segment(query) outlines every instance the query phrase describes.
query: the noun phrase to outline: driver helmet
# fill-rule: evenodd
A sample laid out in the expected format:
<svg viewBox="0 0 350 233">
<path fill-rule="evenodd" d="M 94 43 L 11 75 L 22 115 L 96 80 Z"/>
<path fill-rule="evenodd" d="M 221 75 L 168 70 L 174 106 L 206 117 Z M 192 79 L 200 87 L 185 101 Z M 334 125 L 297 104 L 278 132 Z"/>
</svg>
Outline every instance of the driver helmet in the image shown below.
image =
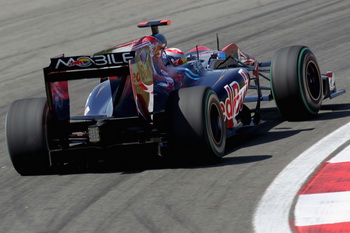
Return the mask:
<svg viewBox="0 0 350 233">
<path fill-rule="evenodd" d="M 179 49 L 175 48 L 167 48 L 166 47 L 165 52 L 169 60 L 176 66 L 181 65 L 187 63 L 187 58 L 186 58 L 184 53 Z"/>
</svg>

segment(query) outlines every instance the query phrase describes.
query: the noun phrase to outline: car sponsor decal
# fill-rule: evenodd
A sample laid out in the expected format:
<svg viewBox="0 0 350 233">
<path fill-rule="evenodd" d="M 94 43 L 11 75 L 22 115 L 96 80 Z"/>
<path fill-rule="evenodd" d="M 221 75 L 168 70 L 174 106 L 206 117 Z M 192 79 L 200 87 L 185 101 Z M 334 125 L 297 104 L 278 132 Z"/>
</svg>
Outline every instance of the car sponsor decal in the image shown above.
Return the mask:
<svg viewBox="0 0 350 233">
<path fill-rule="evenodd" d="M 129 52 L 111 53 L 91 56 L 68 57 L 52 58 L 51 61 L 50 67 L 55 70 L 66 70 L 84 68 L 100 68 L 106 66 L 111 66 L 128 65 L 129 60 L 131 60 L 134 56 L 134 52 L 133 51 Z"/>
<path fill-rule="evenodd" d="M 137 108 L 138 112 L 147 120 L 151 120 L 152 115 L 154 106 L 153 99 L 154 97 L 153 72 L 151 60 L 150 47 L 145 47 L 136 51 L 136 55 L 134 59 L 130 61 L 130 66 L 131 80 L 133 91 L 133 93 Z"/>
<path fill-rule="evenodd" d="M 248 74 L 244 69 L 241 69 L 237 72 L 243 77 L 244 81 L 244 85 L 242 86 L 236 81 L 234 81 L 229 84 L 224 86 L 224 88 L 227 94 L 227 97 L 225 101 L 221 101 L 220 104 L 224 117 L 227 122 L 227 128 L 232 128 L 237 125 L 237 122 L 236 117 L 239 113 L 243 107 L 244 96 L 245 96 L 248 90 L 249 79 L 249 75 Z"/>
<path fill-rule="evenodd" d="M 52 106 L 50 106 L 50 108 L 54 113 L 56 119 L 61 120 L 68 120 L 70 115 L 69 98 L 68 86 L 68 82 L 66 81 L 62 81 L 60 82 L 56 82 L 50 83 Z"/>
<path fill-rule="evenodd" d="M 71 61 L 67 64 L 65 65 L 68 65 L 70 67 L 75 66 L 84 67 L 88 67 L 94 62 L 91 58 L 87 57 L 81 57 L 79 58 L 75 61 Z M 59 64 L 59 62 L 56 66 L 56 69 Z"/>
</svg>

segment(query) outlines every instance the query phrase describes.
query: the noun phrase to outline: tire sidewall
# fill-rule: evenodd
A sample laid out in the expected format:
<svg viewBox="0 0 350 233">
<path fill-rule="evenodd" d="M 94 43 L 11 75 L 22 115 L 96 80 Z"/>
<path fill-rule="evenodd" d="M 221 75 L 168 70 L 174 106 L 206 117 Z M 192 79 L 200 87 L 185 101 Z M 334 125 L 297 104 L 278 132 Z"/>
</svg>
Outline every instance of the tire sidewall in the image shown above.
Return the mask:
<svg viewBox="0 0 350 233">
<path fill-rule="evenodd" d="M 270 76 L 271 80 L 271 91 L 276 104 L 280 112 L 287 120 L 292 121 L 306 120 L 316 115 L 321 107 L 323 96 L 322 77 L 320 73 L 317 61 L 314 55 L 308 47 L 295 45 L 297 46 L 285 47 L 277 51 L 271 63 L 271 72 Z M 308 70 L 310 74 L 310 68 L 311 68 L 313 75 L 308 75 Z M 310 80 L 319 85 L 314 86 Z"/>
<path fill-rule="evenodd" d="M 176 156 L 183 157 L 190 162 L 192 159 L 203 162 L 214 162 L 220 159 L 224 153 L 226 141 L 226 128 L 224 122 L 223 114 L 220 105 L 219 100 L 216 94 L 210 87 L 202 86 L 197 86 L 193 87 L 183 88 L 172 92 L 169 97 L 167 104 L 168 126 L 168 135 L 170 150 L 175 151 Z M 220 133 L 219 139 L 216 141 L 213 131 L 212 124 L 216 119 L 212 119 L 211 112 L 217 110 L 216 114 L 213 115 L 217 117 L 217 121 L 220 126 L 216 127 Z"/>
<path fill-rule="evenodd" d="M 298 61 L 298 79 L 300 91 L 301 98 L 305 107 L 310 114 L 315 115 L 317 114 L 319 110 L 322 103 L 323 95 L 322 96 L 323 91 L 322 82 L 320 71 L 318 66 L 317 61 L 314 55 L 310 50 L 310 49 L 306 47 L 301 50 Z M 307 71 L 310 66 L 314 67 L 314 68 L 317 73 L 317 80 L 320 86 L 318 90 L 317 96 L 312 96 L 308 83 Z"/>
<path fill-rule="evenodd" d="M 205 120 L 205 125 L 204 127 L 206 131 L 205 135 L 206 137 L 207 144 L 210 148 L 209 149 L 220 159 L 223 155 L 225 150 L 226 132 L 226 128 L 222 111 L 221 110 L 219 100 L 216 94 L 213 90 L 210 89 L 205 96 L 206 97 L 205 102 L 204 114 Z M 213 121 L 217 121 L 218 132 L 219 136 L 219 140 L 217 140 L 213 133 L 215 129 L 212 128 L 212 124 L 210 123 Z M 215 118 L 217 117 L 217 119 L 211 119 L 212 115 L 211 116 L 211 111 L 217 112 L 214 115 Z"/>
<path fill-rule="evenodd" d="M 11 104 L 6 117 L 6 138 L 7 150 L 13 164 L 18 173 L 22 175 L 28 175 L 45 173 L 50 165 L 49 151 L 48 132 L 49 109 L 48 108 L 46 98 L 36 98 L 34 99 L 29 99 L 17 100 Z"/>
</svg>

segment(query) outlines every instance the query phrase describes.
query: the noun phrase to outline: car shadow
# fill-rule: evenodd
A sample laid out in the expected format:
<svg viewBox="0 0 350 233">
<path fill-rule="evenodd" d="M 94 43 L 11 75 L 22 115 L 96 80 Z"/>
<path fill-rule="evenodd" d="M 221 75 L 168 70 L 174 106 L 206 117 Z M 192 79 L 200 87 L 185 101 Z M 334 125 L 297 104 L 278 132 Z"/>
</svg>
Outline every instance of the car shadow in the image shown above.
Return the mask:
<svg viewBox="0 0 350 233">
<path fill-rule="evenodd" d="M 218 163 L 206 163 L 189 161 L 173 160 L 169 160 L 163 157 L 155 156 L 145 156 L 141 159 L 134 155 L 131 155 L 131 157 L 127 159 L 115 158 L 115 159 L 103 162 L 93 161 L 77 161 L 54 168 L 49 175 L 68 175 L 79 174 L 94 173 L 103 174 L 114 173 L 129 174 L 140 173 L 149 170 L 176 169 L 198 169 L 214 167 L 220 167 L 236 165 L 256 162 L 272 158 L 272 155 L 254 155 L 246 156 L 224 157 Z"/>
<path fill-rule="evenodd" d="M 327 120 L 336 119 L 345 118 L 350 116 L 350 104 L 328 104 L 323 106 L 322 105 L 320 114 L 317 116 L 317 120 Z M 326 111 L 327 112 L 322 112 L 322 111 Z"/>
</svg>

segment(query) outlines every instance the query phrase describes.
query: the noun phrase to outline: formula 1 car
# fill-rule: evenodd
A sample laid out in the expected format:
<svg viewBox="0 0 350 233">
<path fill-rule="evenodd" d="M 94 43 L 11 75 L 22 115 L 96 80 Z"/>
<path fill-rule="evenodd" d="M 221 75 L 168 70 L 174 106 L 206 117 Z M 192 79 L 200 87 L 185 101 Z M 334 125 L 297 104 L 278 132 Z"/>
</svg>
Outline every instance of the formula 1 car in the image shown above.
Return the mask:
<svg viewBox="0 0 350 233">
<path fill-rule="evenodd" d="M 333 71 L 321 75 L 316 58 L 309 48 L 304 46 L 290 46 L 278 50 L 271 62 L 260 62 L 240 49 L 236 44 L 230 44 L 222 49 L 210 49 L 204 46 L 198 46 L 184 54 L 168 47 L 166 37 L 159 32 L 159 26 L 170 25 L 170 20 L 141 22 L 138 27 L 151 27 L 152 34 L 89 56 L 56 57 L 51 59 L 51 64 L 43 69 L 46 88 L 46 98 L 40 98 L 17 100 L 10 105 L 6 120 L 6 134 L 8 151 L 15 169 L 22 175 L 39 173 L 58 163 L 63 163 L 76 153 L 92 152 L 102 154 L 108 150 L 118 156 L 118 148 L 133 145 L 156 145 L 159 155 L 167 155 L 183 156 L 209 162 L 216 162 L 224 155 L 226 139 L 234 134 L 239 127 L 259 125 L 260 121 L 260 102 L 275 100 L 278 110 L 288 120 L 305 120 L 318 114 L 323 98 L 334 98 L 346 91 L 336 89 Z M 101 81 L 91 92 L 86 102 L 84 114 L 77 116 L 70 116 L 70 95 L 68 89 L 68 80 L 97 78 Z M 270 86 L 261 86 L 260 78 L 268 79 Z M 247 96 L 248 89 L 256 89 L 256 96 Z M 252 110 L 247 107 L 247 102 L 256 102 L 256 106 Z M 170 54 L 182 55 L 180 60 Z M 266 90 L 269 94 L 262 94 Z"/>
</svg>

